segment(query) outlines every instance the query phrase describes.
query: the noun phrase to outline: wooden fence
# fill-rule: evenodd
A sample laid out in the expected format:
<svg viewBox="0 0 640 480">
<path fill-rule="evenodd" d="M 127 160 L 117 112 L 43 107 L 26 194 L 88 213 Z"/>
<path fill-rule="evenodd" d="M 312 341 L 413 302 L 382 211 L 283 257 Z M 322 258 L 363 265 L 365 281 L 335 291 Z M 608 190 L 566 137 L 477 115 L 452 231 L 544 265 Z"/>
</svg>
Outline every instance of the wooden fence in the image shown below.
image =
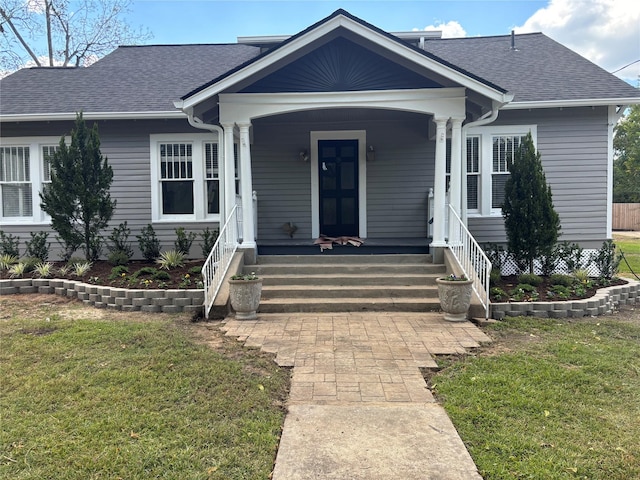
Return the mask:
<svg viewBox="0 0 640 480">
<path fill-rule="evenodd" d="M 640 231 L 640 203 L 613 203 L 613 224 L 612 226 L 613 230 L 634 231 Z"/>
</svg>

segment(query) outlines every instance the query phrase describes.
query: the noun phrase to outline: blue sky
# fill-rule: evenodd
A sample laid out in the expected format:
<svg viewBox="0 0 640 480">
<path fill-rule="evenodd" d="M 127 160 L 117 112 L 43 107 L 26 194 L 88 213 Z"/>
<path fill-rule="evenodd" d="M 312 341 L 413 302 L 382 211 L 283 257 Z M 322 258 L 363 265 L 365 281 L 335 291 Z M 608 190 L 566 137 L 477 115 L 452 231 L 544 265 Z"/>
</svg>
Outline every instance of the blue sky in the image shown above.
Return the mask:
<svg viewBox="0 0 640 480">
<path fill-rule="evenodd" d="M 145 26 L 154 36 L 148 43 L 158 44 L 173 43 L 233 43 L 240 36 L 294 34 L 341 8 L 380 28 L 391 32 L 439 28 L 449 37 L 508 34 L 512 29 L 521 32 L 541 31 L 572 49 L 610 72 L 640 59 L 640 0 L 480 0 L 346 1 L 342 2 L 315 0 L 282 1 L 154 0 L 135 0 L 129 20 L 132 25 Z M 640 61 L 616 74 L 635 86 L 640 78 Z"/>
</svg>

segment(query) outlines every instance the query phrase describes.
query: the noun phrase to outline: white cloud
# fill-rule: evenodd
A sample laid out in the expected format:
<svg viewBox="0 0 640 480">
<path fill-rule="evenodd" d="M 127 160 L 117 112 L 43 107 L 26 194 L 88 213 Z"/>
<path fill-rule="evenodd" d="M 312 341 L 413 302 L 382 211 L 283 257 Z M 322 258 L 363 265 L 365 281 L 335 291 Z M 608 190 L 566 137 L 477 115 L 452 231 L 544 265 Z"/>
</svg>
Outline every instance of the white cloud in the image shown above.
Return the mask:
<svg viewBox="0 0 640 480">
<path fill-rule="evenodd" d="M 444 22 L 438 21 L 435 25 L 431 25 L 427 26 L 422 30 L 427 31 L 442 31 L 442 38 L 457 38 L 466 36 L 466 32 L 459 22 L 455 21 Z"/>
<path fill-rule="evenodd" d="M 640 59 L 640 2 L 636 0 L 550 0 L 548 6 L 537 11 L 521 26 L 515 27 L 516 33 L 522 33 L 540 31 L 575 51 L 608 71 L 612 71 Z M 619 77 L 634 82 L 640 74 L 640 62 L 617 73 Z"/>
</svg>

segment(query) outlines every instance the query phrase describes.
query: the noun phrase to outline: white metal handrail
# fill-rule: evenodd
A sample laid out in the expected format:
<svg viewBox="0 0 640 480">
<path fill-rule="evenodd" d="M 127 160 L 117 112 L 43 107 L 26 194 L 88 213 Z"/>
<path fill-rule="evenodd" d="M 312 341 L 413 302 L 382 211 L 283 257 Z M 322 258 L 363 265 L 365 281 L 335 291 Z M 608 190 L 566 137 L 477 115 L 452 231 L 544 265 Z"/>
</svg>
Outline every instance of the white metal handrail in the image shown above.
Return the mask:
<svg viewBox="0 0 640 480">
<path fill-rule="evenodd" d="M 204 286 L 205 302 L 205 316 L 208 317 L 216 297 L 221 286 L 234 254 L 238 247 L 238 206 L 234 206 L 222 229 L 220 230 L 218 238 L 202 268 L 202 273 Z"/>
<path fill-rule="evenodd" d="M 492 265 L 487 256 L 463 223 L 453 207 L 449 206 L 450 237 L 448 240 L 448 246 L 459 266 L 467 277 L 473 281 L 473 288 L 481 303 L 485 310 L 485 318 L 489 318 L 489 307 L 490 303 L 489 298 L 490 276 Z"/>
</svg>

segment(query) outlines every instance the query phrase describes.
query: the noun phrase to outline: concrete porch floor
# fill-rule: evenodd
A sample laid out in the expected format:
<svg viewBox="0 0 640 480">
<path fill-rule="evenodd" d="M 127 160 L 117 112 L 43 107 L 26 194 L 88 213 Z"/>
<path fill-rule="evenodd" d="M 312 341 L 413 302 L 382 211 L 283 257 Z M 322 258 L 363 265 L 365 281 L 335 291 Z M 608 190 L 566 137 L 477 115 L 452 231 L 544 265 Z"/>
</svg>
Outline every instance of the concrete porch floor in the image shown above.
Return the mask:
<svg viewBox="0 0 640 480">
<path fill-rule="evenodd" d="M 464 353 L 492 340 L 471 322 L 455 323 L 445 322 L 438 313 L 371 313 L 300 314 L 260 314 L 257 320 L 243 321 L 227 318 L 222 328 L 226 335 L 236 337 L 248 347 L 256 347 L 275 354 L 278 365 L 294 367 L 287 415 L 273 474 L 273 480 L 318 479 L 407 479 L 476 480 L 481 479 L 470 456 L 443 408 L 436 403 L 420 372 L 420 367 L 437 367 L 433 355 Z"/>
</svg>

